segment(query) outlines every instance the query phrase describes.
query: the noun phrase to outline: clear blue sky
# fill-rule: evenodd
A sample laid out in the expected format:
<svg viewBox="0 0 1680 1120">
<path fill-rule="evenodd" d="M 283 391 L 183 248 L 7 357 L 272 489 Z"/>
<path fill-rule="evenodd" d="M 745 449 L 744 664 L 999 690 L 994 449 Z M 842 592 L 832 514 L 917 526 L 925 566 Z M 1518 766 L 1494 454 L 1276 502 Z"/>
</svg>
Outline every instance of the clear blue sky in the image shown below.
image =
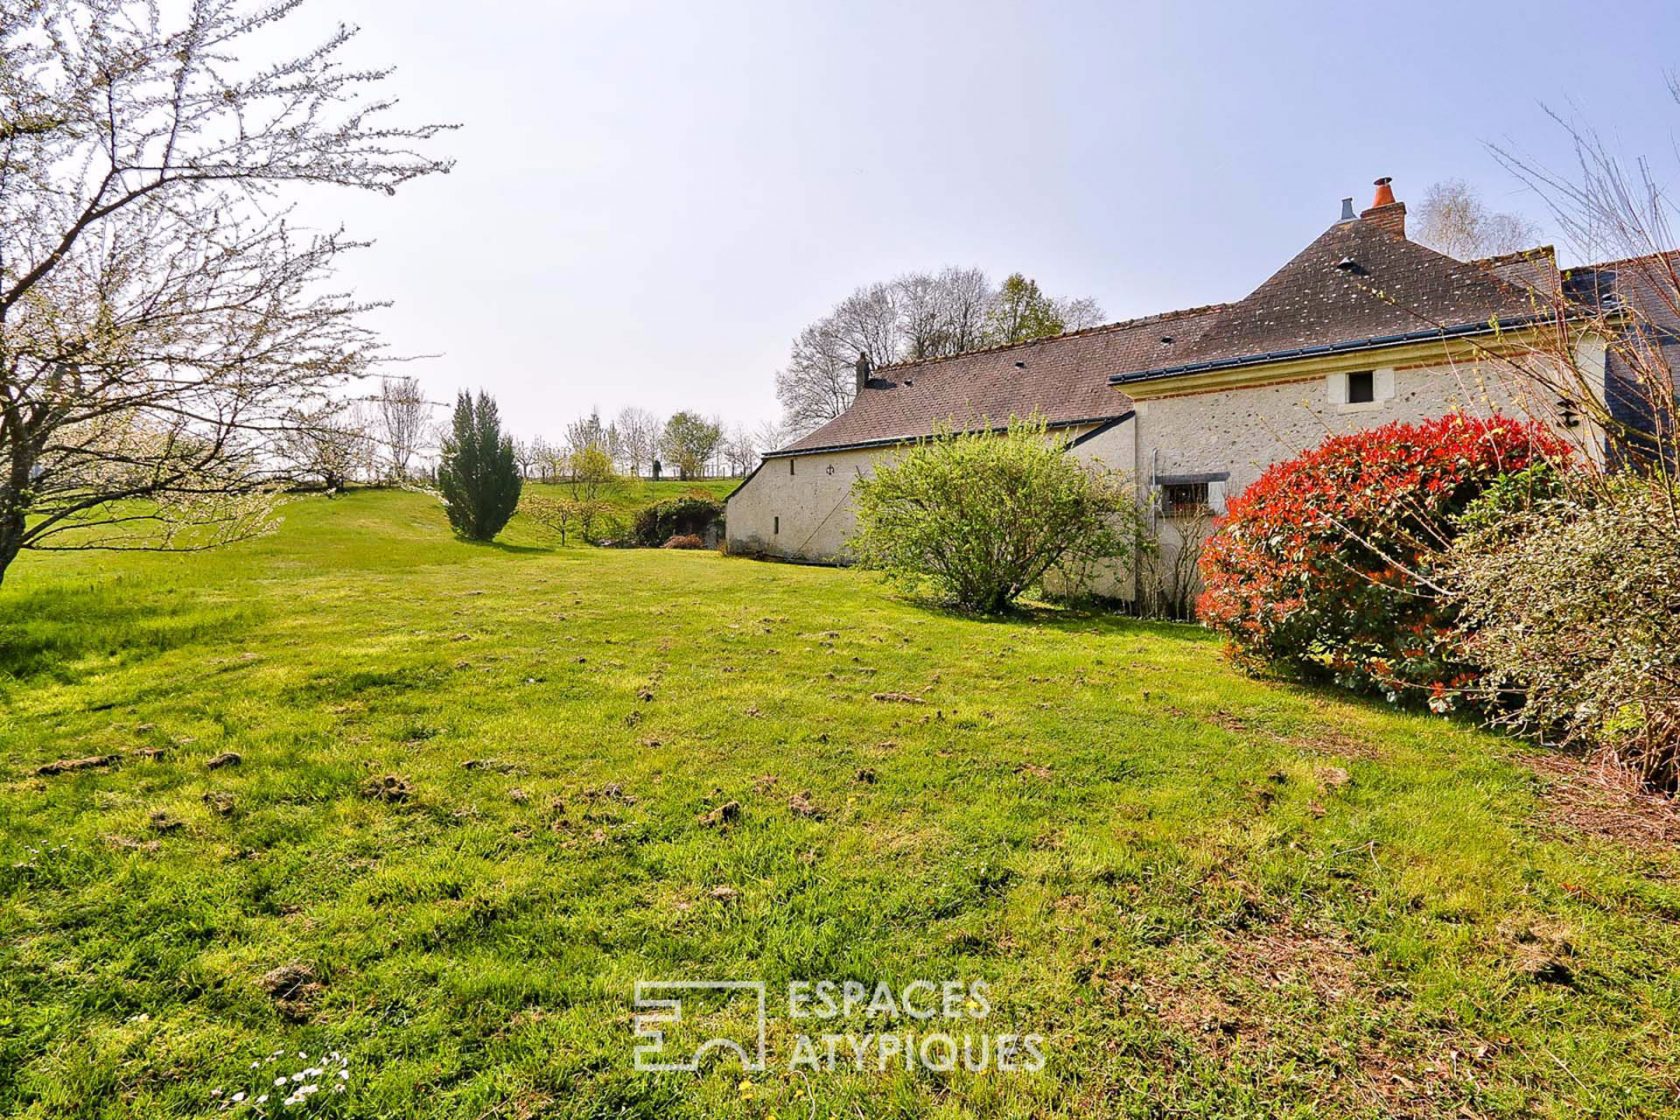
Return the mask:
<svg viewBox="0 0 1680 1120">
<path fill-rule="evenodd" d="M 1680 116 L 1664 80 L 1680 63 L 1680 3 L 1162 3 L 1158 4 L 829 2 L 579 3 L 338 0 L 308 7 L 293 23 L 321 26 L 338 17 L 363 27 L 354 58 L 398 66 L 392 85 L 410 116 L 463 123 L 441 146 L 459 161 L 454 173 L 385 198 L 314 195 L 305 213 L 378 240 L 345 274 L 362 296 L 397 302 L 377 319 L 396 351 L 442 355 L 411 368 L 440 399 L 462 385 L 491 389 L 518 432 L 554 436 L 581 410 L 637 404 L 665 414 L 682 406 L 751 422 L 776 414 L 771 380 L 794 333 L 859 283 L 952 263 L 1028 273 L 1054 294 L 1096 296 L 1112 319 L 1243 296 L 1336 218 L 1343 195 L 1367 206 L 1374 177 L 1390 174 L 1403 201 L 1444 177 L 1468 179 L 1494 207 L 1546 215 L 1489 155 L 1487 142 L 1515 145 L 1546 165 L 1567 166 L 1570 151 L 1544 105 L 1599 126 L 1625 154 L 1651 156 L 1669 173 Z"/>
</svg>

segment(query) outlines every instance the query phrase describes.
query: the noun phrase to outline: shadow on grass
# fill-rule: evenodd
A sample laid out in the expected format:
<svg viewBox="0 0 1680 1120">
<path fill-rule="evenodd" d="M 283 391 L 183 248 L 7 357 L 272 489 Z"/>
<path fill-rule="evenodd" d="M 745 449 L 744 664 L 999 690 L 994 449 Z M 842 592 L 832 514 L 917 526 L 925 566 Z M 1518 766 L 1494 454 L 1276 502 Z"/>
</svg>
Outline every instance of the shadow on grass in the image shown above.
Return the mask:
<svg viewBox="0 0 1680 1120">
<path fill-rule="evenodd" d="M 260 613 L 250 606 L 208 605 L 194 596 L 170 594 L 166 589 L 118 580 L 93 585 L 48 587 L 0 598 L 0 686 L 47 679 L 70 684 L 82 675 L 82 664 L 97 657 L 112 662 L 135 662 L 207 638 L 223 639 L 250 626 Z"/>
<path fill-rule="evenodd" d="M 1194 623 L 1144 619 L 1115 607 L 1078 603 L 1017 602 L 1007 611 L 991 614 L 967 611 L 934 599 L 883 590 L 884 595 L 940 618 L 990 625 L 1047 627 L 1068 632 L 1109 634 L 1124 633 L 1144 634 L 1198 643 L 1220 641 L 1219 636 Z"/>
<path fill-rule="evenodd" d="M 469 541 L 462 542 L 475 545 L 514 555 L 535 555 L 552 553 L 555 549 L 534 545 L 517 545 L 494 540 L 485 542 Z"/>
</svg>

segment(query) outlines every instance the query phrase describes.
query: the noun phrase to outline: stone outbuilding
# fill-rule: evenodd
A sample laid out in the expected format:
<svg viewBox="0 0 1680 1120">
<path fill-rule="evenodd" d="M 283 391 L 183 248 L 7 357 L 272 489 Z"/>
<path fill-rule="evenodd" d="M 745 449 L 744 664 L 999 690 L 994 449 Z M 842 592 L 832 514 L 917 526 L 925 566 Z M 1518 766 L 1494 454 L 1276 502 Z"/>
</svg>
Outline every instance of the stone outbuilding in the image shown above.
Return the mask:
<svg viewBox="0 0 1680 1120">
<path fill-rule="evenodd" d="M 1001 428 L 1012 418 L 1040 413 L 1069 452 L 1129 473 L 1165 547 L 1193 524 L 1198 532 L 1269 465 L 1341 432 L 1452 413 L 1517 415 L 1546 422 L 1594 456 L 1601 453 L 1602 436 L 1544 379 L 1525 374 L 1556 339 L 1558 293 L 1593 283 L 1591 267 L 1561 277 L 1550 247 L 1479 261 L 1458 261 L 1407 239 L 1404 208 L 1383 178 L 1372 206 L 1359 214 L 1344 200 L 1342 217 L 1244 299 L 1130 320 L 1041 340 L 859 372 L 857 397 L 845 413 L 767 457 L 728 499 L 727 534 L 730 551 L 820 563 L 844 563 L 855 523 L 850 498 L 852 484 L 908 443 L 944 428 Z M 1605 341 L 1585 330 L 1574 335 L 1575 365 L 1604 393 Z M 1138 593 L 1134 573 L 1098 590 L 1129 600 Z"/>
</svg>

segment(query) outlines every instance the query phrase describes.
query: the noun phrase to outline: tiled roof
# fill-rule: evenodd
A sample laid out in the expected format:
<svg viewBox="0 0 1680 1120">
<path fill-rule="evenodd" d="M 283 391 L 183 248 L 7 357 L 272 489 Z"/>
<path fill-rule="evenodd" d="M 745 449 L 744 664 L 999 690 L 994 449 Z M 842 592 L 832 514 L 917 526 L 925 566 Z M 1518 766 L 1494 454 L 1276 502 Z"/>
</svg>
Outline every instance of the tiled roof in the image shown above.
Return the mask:
<svg viewBox="0 0 1680 1120">
<path fill-rule="evenodd" d="M 1425 338 L 1444 330 L 1473 328 L 1494 318 L 1510 323 L 1531 317 L 1540 309 L 1532 292 L 1498 277 L 1495 269 L 1458 261 L 1413 242 L 1363 218 L 1334 225 L 1246 298 L 1230 306 L 1189 345 L 1177 346 L 1154 363 L 1117 367 L 1114 383 L 1145 380 L 1198 370 L 1248 364 L 1328 350 L 1358 349 L 1412 336 Z"/>
<path fill-rule="evenodd" d="M 1502 280 L 1531 290 L 1547 298 L 1555 296 L 1559 291 L 1560 277 L 1554 246 L 1545 245 L 1496 256 L 1472 260 L 1467 263 L 1491 272 Z"/>
<path fill-rule="evenodd" d="M 932 435 L 942 424 L 961 429 L 1041 413 L 1051 426 L 1111 420 L 1131 412 L 1131 400 L 1108 385 L 1108 374 L 1154 360 L 1157 355 L 1192 342 L 1225 305 L 1214 305 L 1155 315 L 1019 344 L 879 368 L 851 406 L 841 415 L 775 454 L 897 442 Z"/>
<path fill-rule="evenodd" d="M 1670 251 L 1581 266 L 1569 270 L 1569 278 L 1579 284 L 1590 275 L 1596 276 L 1593 286 L 1599 288 L 1599 297 L 1613 296 L 1619 306 L 1633 313 L 1643 323 L 1666 332 L 1680 332 L 1680 251 Z"/>
</svg>

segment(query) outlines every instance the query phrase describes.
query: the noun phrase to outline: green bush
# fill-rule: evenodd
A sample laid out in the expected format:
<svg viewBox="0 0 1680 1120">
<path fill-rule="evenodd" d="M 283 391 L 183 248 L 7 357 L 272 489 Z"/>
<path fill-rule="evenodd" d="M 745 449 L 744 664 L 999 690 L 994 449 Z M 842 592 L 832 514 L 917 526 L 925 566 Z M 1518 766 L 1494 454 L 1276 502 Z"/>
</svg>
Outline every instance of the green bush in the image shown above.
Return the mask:
<svg viewBox="0 0 1680 1120">
<path fill-rule="evenodd" d="M 1006 432 L 942 433 L 917 443 L 898 460 L 857 481 L 853 488 L 859 528 L 849 545 L 861 566 L 877 570 L 912 592 L 928 591 L 963 609 L 987 613 L 1003 611 L 1056 570 L 1076 577 L 1101 562 L 1121 560 L 1130 553 L 1142 520 L 1120 476 L 1068 454 L 1061 439 L 1048 432 L 1042 419 L 1013 420 Z"/>
<path fill-rule="evenodd" d="M 1488 691 L 1498 700 L 1496 721 L 1530 733 L 1588 747 L 1654 787 L 1680 790 L 1680 495 L 1669 483 L 1624 476 L 1598 487 L 1527 501 L 1522 494 L 1499 493 L 1472 511 L 1451 552 L 1448 578 L 1459 604 L 1468 657 L 1481 666 Z"/>
<path fill-rule="evenodd" d="M 659 548 L 674 536 L 696 536 L 703 539 L 710 530 L 721 532 L 724 524 L 725 507 L 722 501 L 693 494 L 659 502 L 644 508 L 636 514 L 631 532 L 631 542 L 640 547 Z"/>
</svg>

